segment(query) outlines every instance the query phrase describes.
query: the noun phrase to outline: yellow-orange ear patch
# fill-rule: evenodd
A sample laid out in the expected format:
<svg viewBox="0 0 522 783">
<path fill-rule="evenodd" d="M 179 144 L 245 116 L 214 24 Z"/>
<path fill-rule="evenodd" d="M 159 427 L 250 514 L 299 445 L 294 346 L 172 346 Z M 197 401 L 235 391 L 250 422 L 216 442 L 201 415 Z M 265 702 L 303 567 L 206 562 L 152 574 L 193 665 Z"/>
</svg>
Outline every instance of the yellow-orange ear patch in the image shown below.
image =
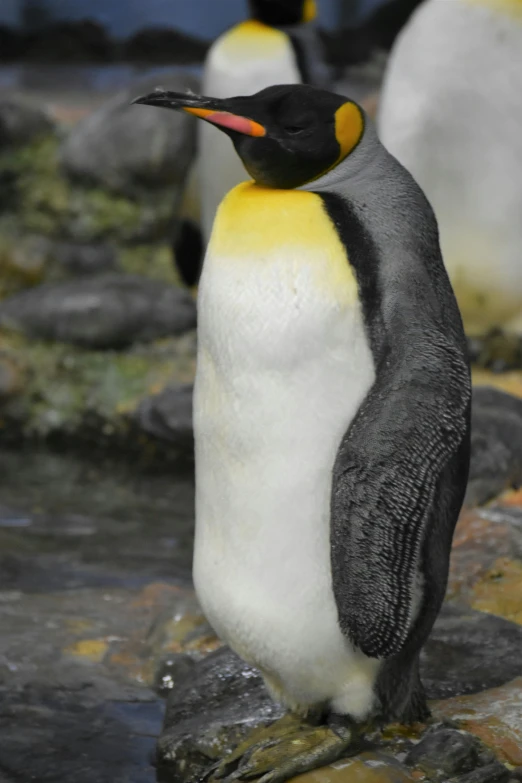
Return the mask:
<svg viewBox="0 0 522 783">
<path fill-rule="evenodd" d="M 338 159 L 336 165 L 352 152 L 361 140 L 364 130 L 364 118 L 362 112 L 355 103 L 348 101 L 341 105 L 335 113 L 335 136 L 340 148 L 340 154 Z"/>
<path fill-rule="evenodd" d="M 305 23 L 313 21 L 317 15 L 317 9 L 316 0 L 304 0 L 302 16 L 302 21 Z"/>
</svg>

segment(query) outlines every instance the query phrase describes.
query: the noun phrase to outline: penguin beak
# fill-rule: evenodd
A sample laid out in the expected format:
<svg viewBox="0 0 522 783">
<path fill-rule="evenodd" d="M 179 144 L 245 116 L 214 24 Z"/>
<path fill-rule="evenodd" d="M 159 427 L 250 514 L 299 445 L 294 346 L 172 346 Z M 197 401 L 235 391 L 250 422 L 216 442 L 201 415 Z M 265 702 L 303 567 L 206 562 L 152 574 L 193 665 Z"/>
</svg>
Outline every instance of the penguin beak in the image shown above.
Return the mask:
<svg viewBox="0 0 522 783">
<path fill-rule="evenodd" d="M 182 110 L 217 126 L 225 131 L 229 130 L 253 137 L 259 137 L 267 135 L 265 127 L 259 123 L 247 117 L 236 114 L 226 109 L 229 101 L 189 94 L 168 91 L 158 88 L 154 92 L 136 99 L 131 103 L 155 106 L 177 110 Z"/>
</svg>

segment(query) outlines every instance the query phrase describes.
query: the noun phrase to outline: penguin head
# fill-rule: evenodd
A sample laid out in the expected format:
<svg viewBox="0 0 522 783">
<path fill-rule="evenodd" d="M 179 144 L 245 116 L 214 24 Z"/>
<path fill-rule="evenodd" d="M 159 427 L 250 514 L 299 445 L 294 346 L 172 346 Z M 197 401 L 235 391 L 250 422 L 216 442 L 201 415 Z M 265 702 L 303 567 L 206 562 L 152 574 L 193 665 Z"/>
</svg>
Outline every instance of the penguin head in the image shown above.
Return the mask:
<svg viewBox="0 0 522 783">
<path fill-rule="evenodd" d="M 318 179 L 345 161 L 363 140 L 365 128 L 365 114 L 358 105 L 342 96 L 306 85 L 279 85 L 267 88 L 253 95 L 221 99 L 158 90 L 135 100 L 136 103 L 183 110 L 213 124 L 230 137 L 247 171 L 257 184 L 272 188 L 293 189 Z"/>
<path fill-rule="evenodd" d="M 315 0 L 249 0 L 249 4 L 252 18 L 267 25 L 274 26 L 286 26 L 309 22 L 315 18 L 317 13 L 317 9 Z"/>
</svg>

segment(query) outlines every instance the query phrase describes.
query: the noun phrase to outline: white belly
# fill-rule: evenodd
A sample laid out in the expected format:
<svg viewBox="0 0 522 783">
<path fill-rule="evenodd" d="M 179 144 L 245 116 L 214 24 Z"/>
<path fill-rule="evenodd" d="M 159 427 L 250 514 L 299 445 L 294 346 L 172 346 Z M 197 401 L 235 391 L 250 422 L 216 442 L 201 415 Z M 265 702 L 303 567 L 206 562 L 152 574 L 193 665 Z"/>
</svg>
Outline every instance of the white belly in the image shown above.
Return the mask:
<svg viewBox="0 0 522 783">
<path fill-rule="evenodd" d="M 522 53 L 522 4 L 516 0 L 451 0 L 429 0 L 414 16 L 399 38 L 391 56 L 382 96 L 378 130 L 384 144 L 414 176 L 432 203 L 439 222 L 444 260 L 457 295 L 468 332 L 481 332 L 495 325 L 509 329 L 522 322 Z"/>
<path fill-rule="evenodd" d="M 330 499 L 332 467 L 340 441 L 374 379 L 374 369 L 357 298 L 338 302 L 319 277 L 324 259 L 273 257 L 261 263 L 215 258 L 211 241 L 199 289 L 198 357 L 194 418 L 196 445 L 196 529 L 194 579 L 199 599 L 208 618 L 220 636 L 244 658 L 260 668 L 271 686 L 292 706 L 328 702 L 339 711 L 361 716 L 370 710 L 377 663 L 355 652 L 339 629 L 330 570 Z"/>
<path fill-rule="evenodd" d="M 221 37 L 211 48 L 206 61 L 202 90 L 204 95 L 220 98 L 253 94 L 267 87 L 277 84 L 293 84 L 301 81 L 293 50 L 288 38 L 280 32 L 266 27 L 266 32 L 256 33 L 254 23 L 246 23 Z M 217 208 L 225 194 L 239 183 L 250 178 L 237 155 L 230 139 L 221 131 L 202 121 L 198 126 L 198 143 L 200 159 L 200 169 L 202 224 L 204 240 L 208 242 Z M 250 25 L 254 28 L 254 32 L 249 32 Z"/>
</svg>

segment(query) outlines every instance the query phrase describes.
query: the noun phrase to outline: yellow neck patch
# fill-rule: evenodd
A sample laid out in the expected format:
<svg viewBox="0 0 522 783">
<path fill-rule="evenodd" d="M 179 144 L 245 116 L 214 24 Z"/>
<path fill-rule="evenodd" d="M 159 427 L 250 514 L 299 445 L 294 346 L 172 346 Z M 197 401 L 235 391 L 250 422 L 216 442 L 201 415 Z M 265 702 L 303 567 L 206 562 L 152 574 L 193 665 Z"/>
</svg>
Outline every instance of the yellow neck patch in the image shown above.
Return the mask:
<svg viewBox="0 0 522 783">
<path fill-rule="evenodd" d="M 246 182 L 238 185 L 229 192 L 219 207 L 214 224 L 208 251 L 214 262 L 225 263 L 233 261 L 248 264 L 280 264 L 282 277 L 289 285 L 296 276 L 305 274 L 312 277 L 313 286 L 326 293 L 329 298 L 344 304 L 352 304 L 358 297 L 357 283 L 343 244 L 323 205 L 323 201 L 318 194 L 305 191 L 264 188 L 251 182 Z"/>
<path fill-rule="evenodd" d="M 261 56 L 265 57 L 276 54 L 281 48 L 288 46 L 288 38 L 283 32 L 256 20 L 246 20 L 236 25 L 222 36 L 219 40 L 221 47 L 226 49 L 227 55 L 250 59 L 254 56 Z"/>
<path fill-rule="evenodd" d="M 488 8 L 492 11 L 509 16 L 514 19 L 522 20 L 522 0 L 463 0 L 470 5 L 480 5 Z"/>
<path fill-rule="evenodd" d="M 317 14 L 317 6 L 315 0 L 304 0 L 302 20 L 305 23 L 311 22 L 316 18 Z"/>
</svg>

